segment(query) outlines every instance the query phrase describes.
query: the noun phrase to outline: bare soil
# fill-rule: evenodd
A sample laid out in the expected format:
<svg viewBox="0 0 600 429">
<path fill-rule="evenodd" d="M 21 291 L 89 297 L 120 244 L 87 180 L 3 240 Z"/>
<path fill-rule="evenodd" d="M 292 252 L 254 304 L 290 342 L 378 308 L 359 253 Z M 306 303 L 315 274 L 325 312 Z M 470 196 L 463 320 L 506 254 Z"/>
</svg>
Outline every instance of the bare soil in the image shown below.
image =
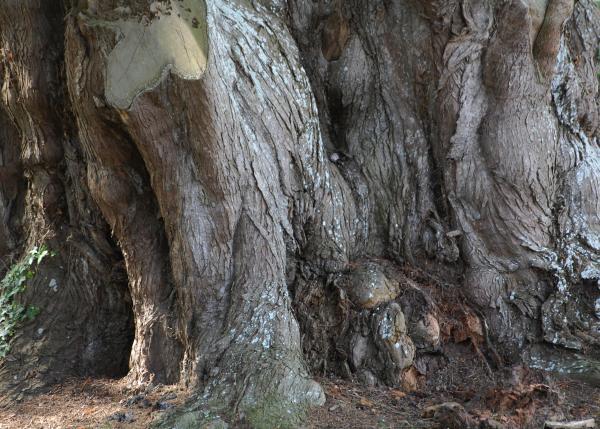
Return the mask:
<svg viewBox="0 0 600 429">
<path fill-rule="evenodd" d="M 347 381 L 327 378 L 319 380 L 325 388 L 327 399 L 325 406 L 311 411 L 305 428 L 433 428 L 437 427 L 474 428 L 542 428 L 545 420 L 574 420 L 588 418 L 600 419 L 600 390 L 581 382 L 556 378 L 552 375 L 520 368 L 493 373 L 501 381 L 494 381 L 479 371 L 478 365 L 469 365 L 445 387 L 432 385 L 441 382 L 441 377 L 425 384 L 418 391 L 410 392 L 383 387 L 367 387 Z M 126 389 L 123 381 L 102 379 L 81 379 L 56 386 L 49 392 L 23 398 L 0 411 L 0 429 L 27 428 L 43 429 L 118 428 L 129 429 L 148 428 L 152 421 L 171 409 L 184 403 L 187 394 L 183 389 L 172 386 L 158 386 L 140 394 Z M 464 408 L 450 416 L 427 408 L 447 402 L 455 402 Z M 456 362 L 461 366 L 466 362 Z"/>
<path fill-rule="evenodd" d="M 304 427 L 308 429 L 433 428 L 466 429 L 543 429 L 545 421 L 570 421 L 594 418 L 600 426 L 600 390 L 582 375 L 577 380 L 519 366 L 503 367 L 502 361 L 490 344 L 479 318 L 464 302 L 462 296 L 435 279 L 425 276 L 422 271 L 405 270 L 405 275 L 429 293 L 435 302 L 441 303 L 438 316 L 441 328 L 442 346 L 436 351 L 420 352 L 401 390 L 379 386 L 366 386 L 352 381 L 322 376 L 318 380 L 325 389 L 327 400 L 324 406 L 310 411 Z M 92 429 L 145 429 L 166 413 L 184 404 L 189 393 L 181 386 L 154 386 L 141 392 L 128 389 L 124 380 L 98 379 L 75 379 L 53 387 L 49 391 L 10 402 L 0 396 L 0 404 L 9 404 L 0 409 L 0 429 Z"/>
</svg>

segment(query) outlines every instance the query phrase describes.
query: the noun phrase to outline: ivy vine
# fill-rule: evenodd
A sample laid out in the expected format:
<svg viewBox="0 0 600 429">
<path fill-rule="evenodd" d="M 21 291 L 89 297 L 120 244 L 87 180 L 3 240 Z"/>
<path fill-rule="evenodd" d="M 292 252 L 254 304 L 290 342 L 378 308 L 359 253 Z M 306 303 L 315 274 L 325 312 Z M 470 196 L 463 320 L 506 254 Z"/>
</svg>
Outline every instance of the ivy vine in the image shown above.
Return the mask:
<svg viewBox="0 0 600 429">
<path fill-rule="evenodd" d="M 34 306 L 25 306 L 16 300 L 17 295 L 25 291 L 28 280 L 32 279 L 36 273 L 36 267 L 48 256 L 55 256 L 45 245 L 31 249 L 25 258 L 11 267 L 5 276 L 0 282 L 0 358 L 4 358 L 10 350 L 10 341 L 20 324 L 27 320 L 31 320 L 39 314 L 39 309 Z"/>
</svg>

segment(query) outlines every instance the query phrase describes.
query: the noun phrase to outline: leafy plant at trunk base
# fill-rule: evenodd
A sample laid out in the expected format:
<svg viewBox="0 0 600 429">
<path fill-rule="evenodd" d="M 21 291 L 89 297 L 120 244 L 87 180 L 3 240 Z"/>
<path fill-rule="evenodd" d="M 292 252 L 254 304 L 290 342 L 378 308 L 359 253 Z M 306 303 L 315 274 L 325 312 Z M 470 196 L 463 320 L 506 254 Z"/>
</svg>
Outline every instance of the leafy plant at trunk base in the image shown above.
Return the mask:
<svg viewBox="0 0 600 429">
<path fill-rule="evenodd" d="M 24 291 L 28 281 L 34 277 L 36 272 L 35 267 L 41 263 L 45 257 L 53 255 L 44 244 L 38 248 L 37 246 L 30 251 L 25 259 L 13 265 L 7 273 L 0 283 L 0 358 L 5 358 L 10 349 L 9 343 L 17 328 L 20 323 L 26 320 L 32 320 L 39 313 L 39 309 L 33 306 L 25 306 L 16 300 L 16 296 Z"/>
</svg>

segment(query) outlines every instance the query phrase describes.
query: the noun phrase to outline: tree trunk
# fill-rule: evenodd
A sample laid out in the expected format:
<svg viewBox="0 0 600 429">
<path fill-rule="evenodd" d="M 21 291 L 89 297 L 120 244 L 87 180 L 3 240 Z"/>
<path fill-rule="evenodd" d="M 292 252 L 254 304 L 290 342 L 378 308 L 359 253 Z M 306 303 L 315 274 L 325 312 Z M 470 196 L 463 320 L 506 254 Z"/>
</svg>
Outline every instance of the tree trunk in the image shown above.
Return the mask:
<svg viewBox="0 0 600 429">
<path fill-rule="evenodd" d="M 72 375 L 125 374 L 132 385 L 181 382 L 200 392 L 183 412 L 173 414 L 169 423 L 242 420 L 257 428 L 296 423 L 307 406 L 323 403 L 324 395 L 309 373 L 330 370 L 371 383 L 402 384 L 417 357 L 440 349 L 444 330 L 441 295 L 422 286 L 425 277 L 445 286 L 446 296 L 464 295 L 505 362 L 516 359 L 528 345 L 546 342 L 577 350 L 600 343 L 600 136 L 597 53 L 600 43 L 600 11 L 591 0 L 414 1 L 200 0 L 141 1 L 93 0 L 6 0 L 0 8 L 0 28 L 3 112 L 0 116 L 0 257 L 9 262 L 44 242 L 57 253 L 43 262 L 20 299 L 41 309 L 40 315 L 20 328 L 0 369 L 2 389 L 31 389 Z"/>
</svg>

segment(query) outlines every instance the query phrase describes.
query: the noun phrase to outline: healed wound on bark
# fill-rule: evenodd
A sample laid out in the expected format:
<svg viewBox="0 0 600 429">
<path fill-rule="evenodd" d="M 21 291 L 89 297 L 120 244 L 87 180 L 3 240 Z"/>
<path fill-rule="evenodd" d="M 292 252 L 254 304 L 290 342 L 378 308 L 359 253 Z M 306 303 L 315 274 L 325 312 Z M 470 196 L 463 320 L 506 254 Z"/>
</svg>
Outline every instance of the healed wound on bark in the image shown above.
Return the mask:
<svg viewBox="0 0 600 429">
<path fill-rule="evenodd" d="M 128 109 L 136 97 L 143 92 L 154 88 L 171 72 L 183 79 L 194 80 L 200 79 L 205 70 L 208 56 L 208 39 L 205 0 L 171 0 L 166 2 L 156 1 L 150 5 L 150 17 L 129 17 L 110 22 L 91 19 L 90 24 L 102 25 L 113 29 L 117 34 L 119 41 L 108 57 L 106 76 L 106 99 L 112 106 L 122 109 Z"/>
</svg>

